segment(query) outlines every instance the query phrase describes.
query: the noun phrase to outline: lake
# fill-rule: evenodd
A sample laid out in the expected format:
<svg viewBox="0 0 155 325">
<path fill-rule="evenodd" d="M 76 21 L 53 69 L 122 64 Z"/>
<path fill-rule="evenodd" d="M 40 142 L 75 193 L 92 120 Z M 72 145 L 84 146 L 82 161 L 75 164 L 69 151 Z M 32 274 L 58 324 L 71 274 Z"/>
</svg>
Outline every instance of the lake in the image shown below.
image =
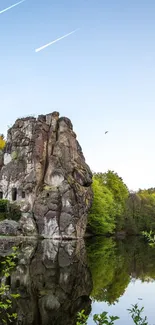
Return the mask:
<svg viewBox="0 0 155 325">
<path fill-rule="evenodd" d="M 143 315 L 148 317 L 148 321 L 150 325 L 155 324 L 155 307 L 154 309 L 155 301 L 155 248 L 152 248 L 141 239 L 138 237 L 129 237 L 128 239 L 115 241 L 110 238 L 106 239 L 99 238 L 93 239 L 87 244 L 88 248 L 88 252 L 89 262 L 92 274 L 93 282 L 93 289 L 91 295 L 93 301 L 91 314 L 88 323 L 89 325 L 93 324 L 92 318 L 92 314 L 98 313 L 102 313 L 103 311 L 107 311 L 109 315 L 118 316 L 121 318 L 115 322 L 119 325 L 134 325 L 127 309 L 131 308 L 131 305 L 138 303 L 139 307 L 145 307 Z"/>
<path fill-rule="evenodd" d="M 116 325 L 134 325 L 127 310 L 133 304 L 138 303 L 140 307 L 145 306 L 144 313 L 148 318 L 149 325 L 155 325 L 155 248 L 151 247 L 139 237 L 130 237 L 123 240 L 115 240 L 111 238 L 95 237 L 85 241 L 63 241 L 43 240 L 38 242 L 34 239 L 25 240 L 9 238 L 8 239 L 0 238 L 0 252 L 1 260 L 10 253 L 12 246 L 19 246 L 20 250 L 18 262 L 16 269 L 12 272 L 11 276 L 8 280 L 12 293 L 19 293 L 20 297 L 13 302 L 13 312 L 17 312 L 18 316 L 18 320 L 12 324 L 29 325 L 75 325 L 77 312 L 84 309 L 87 315 L 89 315 L 88 324 L 93 324 L 92 315 L 106 311 L 111 315 L 117 315 L 121 319 L 116 321 Z"/>
</svg>

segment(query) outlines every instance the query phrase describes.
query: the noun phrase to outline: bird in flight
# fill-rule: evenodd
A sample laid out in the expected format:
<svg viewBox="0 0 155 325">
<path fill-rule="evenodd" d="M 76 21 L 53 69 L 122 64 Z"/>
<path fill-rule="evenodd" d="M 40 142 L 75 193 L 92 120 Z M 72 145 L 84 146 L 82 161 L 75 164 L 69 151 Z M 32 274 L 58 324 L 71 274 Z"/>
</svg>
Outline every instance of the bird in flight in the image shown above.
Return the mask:
<svg viewBox="0 0 155 325">
<path fill-rule="evenodd" d="M 109 133 L 107 132 L 109 131 L 105 131 L 105 134 Z"/>
<path fill-rule="evenodd" d="M 69 33 L 64 35 L 65 36 L 60 37 L 53 41 L 41 47 L 36 49 L 35 52 L 38 52 L 55 43 L 65 38 L 74 33 L 78 30 L 79 30 L 79 28 L 75 30 L 73 30 L 73 31 Z"/>
<path fill-rule="evenodd" d="M 0 11 L 0 15 L 1 14 L 15 7 L 16 6 L 17 6 L 26 1 L 27 0 L 21 0 L 21 1 L 14 4 Z"/>
</svg>

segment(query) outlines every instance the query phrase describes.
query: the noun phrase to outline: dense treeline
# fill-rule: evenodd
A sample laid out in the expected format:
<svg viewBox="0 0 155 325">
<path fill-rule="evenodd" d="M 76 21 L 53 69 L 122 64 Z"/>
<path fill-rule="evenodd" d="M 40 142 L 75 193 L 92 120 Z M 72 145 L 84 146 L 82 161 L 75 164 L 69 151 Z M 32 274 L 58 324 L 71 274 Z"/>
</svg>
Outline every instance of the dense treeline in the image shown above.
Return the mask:
<svg viewBox="0 0 155 325">
<path fill-rule="evenodd" d="M 124 229 L 129 233 L 133 233 L 135 234 L 140 233 L 143 231 L 148 231 L 152 230 L 155 231 L 155 188 L 150 188 L 152 189 L 144 190 L 140 190 L 136 193 L 130 193 L 127 200 L 125 209 L 124 214 Z"/>
<path fill-rule="evenodd" d="M 95 173 L 93 177 L 93 186 L 94 198 L 92 207 L 89 214 L 88 223 L 88 230 L 96 234 L 111 234 L 115 232 L 125 232 L 129 234 L 138 234 L 144 231 L 155 230 L 155 187 L 147 190 L 140 190 L 137 192 L 129 192 L 128 188 L 124 183 L 122 178 L 118 176 L 118 174 L 113 171 L 109 171 L 105 173 Z"/>
</svg>

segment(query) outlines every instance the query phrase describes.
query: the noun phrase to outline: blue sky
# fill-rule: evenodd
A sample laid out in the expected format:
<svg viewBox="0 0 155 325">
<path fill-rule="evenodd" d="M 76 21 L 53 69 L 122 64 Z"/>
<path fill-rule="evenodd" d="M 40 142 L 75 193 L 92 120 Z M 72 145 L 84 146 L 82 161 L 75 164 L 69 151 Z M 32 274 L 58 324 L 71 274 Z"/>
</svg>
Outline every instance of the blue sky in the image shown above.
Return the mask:
<svg viewBox="0 0 155 325">
<path fill-rule="evenodd" d="M 155 85 L 155 0 L 64 0 L 27 0 L 18 6 L 0 15 L 0 105 L 1 109 L 0 132 L 5 134 L 7 129 L 18 117 L 48 113 L 57 110 L 64 116 L 70 117 L 87 161 L 93 171 L 104 171 L 111 169 L 117 172 L 124 180 L 130 189 L 145 188 L 155 186 Z M 45 49 L 35 54 L 35 49 L 77 28 L 81 28 L 77 32 Z M 0 0 L 0 11 L 16 2 L 16 0 Z M 108 135 L 104 134 L 105 130 L 109 130 Z"/>
</svg>

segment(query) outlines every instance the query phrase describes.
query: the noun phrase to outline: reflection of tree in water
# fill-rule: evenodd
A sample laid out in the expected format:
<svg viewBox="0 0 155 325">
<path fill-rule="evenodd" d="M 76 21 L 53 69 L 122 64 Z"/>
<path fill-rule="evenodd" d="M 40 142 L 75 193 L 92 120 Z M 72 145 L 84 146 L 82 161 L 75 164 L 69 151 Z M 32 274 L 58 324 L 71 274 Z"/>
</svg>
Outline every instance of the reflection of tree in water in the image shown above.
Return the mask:
<svg viewBox="0 0 155 325">
<path fill-rule="evenodd" d="M 91 309 L 91 301 L 89 297 L 92 290 L 92 280 L 90 271 L 86 263 L 86 253 L 83 241 L 76 241 L 64 242 L 45 240 L 36 245 L 25 245 L 19 258 L 18 266 L 11 277 L 11 285 L 12 291 L 17 291 L 17 286 L 21 296 L 16 302 L 15 310 L 18 315 L 18 321 L 14 324 L 27 325 L 59 325 L 63 324 L 71 325 L 75 325 L 77 313 L 83 309 L 89 314 Z"/>
<path fill-rule="evenodd" d="M 129 283 L 131 278 L 139 279 L 142 281 L 150 281 L 155 278 L 155 249 L 151 248 L 142 240 L 138 237 L 130 237 L 122 241 L 115 241 L 111 238 L 101 238 L 97 237 L 97 238 L 89 240 L 87 243 L 87 248 L 89 264 L 92 273 L 93 281 L 93 289 L 91 295 L 95 300 L 108 302 L 110 304 L 115 303 L 124 293 Z"/>
<path fill-rule="evenodd" d="M 86 253 L 83 241 L 76 241 L 64 242 L 45 240 L 38 243 L 36 242 L 25 243 L 22 247 L 17 269 L 12 273 L 10 281 L 11 288 L 13 292 L 17 292 L 17 287 L 21 296 L 15 303 L 14 309 L 18 314 L 18 322 L 12 325 L 65 325 L 75 325 L 77 312 L 84 308 L 88 315 L 91 309 L 91 301 L 89 296 L 99 301 L 105 301 L 111 304 L 116 302 L 124 293 L 131 279 L 140 279 L 143 281 L 149 281 L 155 278 L 155 249 L 151 247 L 137 237 L 131 237 L 127 239 L 115 241 L 111 238 L 100 238 L 98 237 L 87 240 L 87 247 L 88 259 L 86 259 Z M 0 254 L 5 251 L 5 247 L 1 248 L 1 240 L 0 242 Z M 6 247 L 9 253 L 10 249 L 7 242 Z M 93 290 L 92 287 L 92 277 L 93 279 Z M 15 244 L 11 243 L 11 246 Z"/>
<path fill-rule="evenodd" d="M 138 237 L 131 237 L 130 241 L 128 240 L 127 242 L 127 240 L 123 243 L 119 243 L 119 247 L 120 251 L 125 255 L 126 260 L 129 259 L 129 274 L 130 274 L 132 278 L 139 279 L 143 282 L 144 281 L 150 281 L 155 280 L 155 248 L 150 247 L 146 242 Z M 120 250 L 120 245 L 121 245 L 121 249 Z"/>
<path fill-rule="evenodd" d="M 97 238 L 95 242 L 88 246 L 88 256 L 90 268 L 92 273 L 93 281 L 93 286 L 92 297 L 97 300 L 102 301 L 106 301 L 110 303 L 115 302 L 124 291 L 130 280 L 130 278 L 124 267 L 124 258 L 120 255 L 117 254 L 117 247 L 115 242 L 111 238 L 107 238 L 101 239 Z"/>
</svg>

